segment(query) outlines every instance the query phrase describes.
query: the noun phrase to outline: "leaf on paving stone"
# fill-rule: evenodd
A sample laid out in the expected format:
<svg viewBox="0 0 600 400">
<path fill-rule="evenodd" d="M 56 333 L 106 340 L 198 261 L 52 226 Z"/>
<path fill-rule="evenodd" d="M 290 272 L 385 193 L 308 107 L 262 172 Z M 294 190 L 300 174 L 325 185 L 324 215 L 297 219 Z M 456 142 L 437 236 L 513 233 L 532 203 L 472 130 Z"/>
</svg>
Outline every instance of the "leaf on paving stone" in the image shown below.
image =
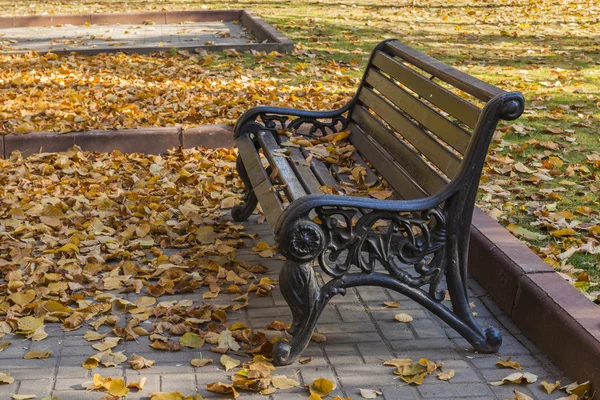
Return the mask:
<svg viewBox="0 0 600 400">
<path fill-rule="evenodd" d="M 93 369 L 98 367 L 99 363 L 99 359 L 92 356 L 93 357 L 89 357 L 82 363 L 82 367 L 85 369 Z"/>
<path fill-rule="evenodd" d="M 141 377 L 139 381 L 133 382 L 129 382 L 126 387 L 131 389 L 134 388 L 138 390 L 139 391 L 143 390 L 143 388 L 146 382 L 147 378 L 145 377 Z"/>
<path fill-rule="evenodd" d="M 238 360 L 233 358 L 226 355 L 222 355 L 220 359 L 221 364 L 224 366 L 226 371 L 228 371 L 240 365 L 241 361 Z"/>
<path fill-rule="evenodd" d="M 511 358 L 513 357 L 508 357 L 507 359 L 502 361 L 496 362 L 496 365 L 509 368 L 516 369 L 521 369 L 521 366 L 519 362 L 517 361 L 511 361 Z"/>
<path fill-rule="evenodd" d="M 40 341 L 48 337 L 48 335 L 45 331 L 45 326 L 43 325 L 39 327 L 32 333 L 25 336 L 27 337 L 27 338 L 32 340 L 33 341 Z"/>
<path fill-rule="evenodd" d="M 211 359 L 205 358 L 201 358 L 199 359 L 192 359 L 190 362 L 192 366 L 197 367 L 202 367 L 208 364 L 213 362 L 213 360 Z"/>
<path fill-rule="evenodd" d="M 323 343 L 327 341 L 327 337 L 323 334 L 317 332 L 313 332 L 312 336 L 311 337 L 311 341 L 315 342 L 316 343 Z"/>
<path fill-rule="evenodd" d="M 44 317 L 36 318 L 32 316 L 27 316 L 18 320 L 17 325 L 18 329 L 16 333 L 21 334 L 28 334 L 33 333 L 37 329 L 43 325 Z"/>
<path fill-rule="evenodd" d="M 24 400 L 37 399 L 38 397 L 37 395 L 29 394 L 13 394 L 12 397 L 13 400 Z"/>
<path fill-rule="evenodd" d="M 4 373 L 0 373 L 0 384 L 11 384 L 14 382 L 14 378 L 8 374 Z"/>
<path fill-rule="evenodd" d="M 204 346 L 204 339 L 200 338 L 201 337 L 197 334 L 192 332 L 186 332 L 180 339 L 180 344 L 183 346 L 191 348 L 200 348 Z"/>
<path fill-rule="evenodd" d="M 305 365 L 303 364 L 307 364 L 313 361 L 313 357 L 311 355 L 310 357 L 302 358 L 301 358 L 298 360 L 300 364 Z"/>
<path fill-rule="evenodd" d="M 119 352 L 113 353 L 109 351 L 102 352 L 99 361 L 99 363 L 106 367 L 113 367 L 119 365 L 125 361 L 127 361 L 127 356 L 124 355 L 123 352 Z"/>
<path fill-rule="evenodd" d="M 396 314 L 394 318 L 396 319 L 394 320 L 404 323 L 408 323 L 412 321 L 413 321 L 413 317 L 405 313 L 399 313 L 401 314 Z"/>
<path fill-rule="evenodd" d="M 265 328 L 268 329 L 280 331 L 286 330 L 291 328 L 291 325 L 283 322 L 282 321 L 274 320 Z"/>
<path fill-rule="evenodd" d="M 537 376 L 533 374 L 526 372 L 517 372 L 509 375 L 505 377 L 500 381 L 490 382 L 490 385 L 495 386 L 499 386 L 509 382 L 518 384 L 523 383 L 533 383 L 537 380 Z"/>
<path fill-rule="evenodd" d="M 335 384 L 329 380 L 325 378 L 318 378 L 309 386 L 309 390 L 311 394 L 315 394 L 322 397 L 327 396 L 331 393 L 331 391 L 335 389 Z"/>
<path fill-rule="evenodd" d="M 87 331 L 84 335 L 83 337 L 88 341 L 96 341 L 101 340 L 107 336 L 107 333 L 101 334 L 97 332 L 93 331 Z"/>
<path fill-rule="evenodd" d="M 560 388 L 561 390 L 565 390 L 569 395 L 573 394 L 579 397 L 580 397 L 584 396 L 591 387 L 591 385 L 589 381 L 580 384 L 577 382 L 575 382 Z"/>
<path fill-rule="evenodd" d="M 316 394 L 311 394 L 308 398 L 308 400 L 322 400 L 322 397 Z"/>
<path fill-rule="evenodd" d="M 147 359 L 142 356 L 136 355 L 135 353 L 131 355 L 131 359 L 128 361 L 131 366 L 134 370 L 140 370 L 138 369 L 148 368 L 152 367 L 155 362 L 155 361 Z"/>
<path fill-rule="evenodd" d="M 0 352 L 1 352 L 7 348 L 12 343 L 9 341 L 0 341 Z"/>
<path fill-rule="evenodd" d="M 382 392 L 376 390 L 370 389 L 359 389 L 361 397 L 365 398 L 366 399 L 375 399 L 378 395 L 382 395 Z"/>
<path fill-rule="evenodd" d="M 105 387 L 109 394 L 120 398 L 121 397 L 127 396 L 130 390 L 129 389 L 125 384 L 124 380 L 121 378 L 116 378 L 118 379 L 114 379 L 106 386 Z"/>
<path fill-rule="evenodd" d="M 178 392 L 151 392 L 150 394 L 149 392 L 150 400 L 184 400 L 184 397 L 182 393 Z"/>
<path fill-rule="evenodd" d="M 412 363 L 412 359 L 392 359 L 385 361 L 383 364 L 387 366 L 393 366 L 397 368 L 410 365 Z"/>
<path fill-rule="evenodd" d="M 300 386 L 300 383 L 297 381 L 284 375 L 276 375 L 271 377 L 271 384 L 272 384 L 274 388 L 282 390 L 289 389 L 291 388 Z"/>
<path fill-rule="evenodd" d="M 100 343 L 98 343 L 91 346 L 96 350 L 101 352 L 104 351 L 109 350 L 117 346 L 119 343 L 121 339 L 117 337 L 107 337 Z"/>
<path fill-rule="evenodd" d="M 449 370 L 447 371 L 438 373 L 437 376 L 437 377 L 439 380 L 448 381 L 452 379 L 455 375 L 455 370 Z"/>
<path fill-rule="evenodd" d="M 224 331 L 220 333 L 218 340 L 217 348 L 224 349 L 229 349 L 233 351 L 236 351 L 240 349 L 240 346 L 232 336 L 232 332 L 228 330 L 224 330 Z"/>
<path fill-rule="evenodd" d="M 514 390 L 513 393 L 515 394 L 515 398 L 509 400 L 534 400 L 534 399 L 527 395 L 523 393 L 516 390 Z"/>
<path fill-rule="evenodd" d="M 541 385 L 547 393 L 547 394 L 551 394 L 559 385 L 560 387 L 560 381 L 557 381 L 553 384 L 549 383 L 545 381 L 543 381 L 542 380 Z"/>
<path fill-rule="evenodd" d="M 388 308 L 400 308 L 401 306 L 399 301 L 387 301 L 383 303 L 384 306 Z"/>
<path fill-rule="evenodd" d="M 50 351 L 29 351 L 24 355 L 24 359 L 46 359 L 53 353 Z"/>
<path fill-rule="evenodd" d="M 234 385 L 218 382 L 215 382 L 207 384 L 207 390 L 210 391 L 223 394 L 230 394 L 235 398 L 239 397 L 239 395 L 233 386 Z"/>
</svg>

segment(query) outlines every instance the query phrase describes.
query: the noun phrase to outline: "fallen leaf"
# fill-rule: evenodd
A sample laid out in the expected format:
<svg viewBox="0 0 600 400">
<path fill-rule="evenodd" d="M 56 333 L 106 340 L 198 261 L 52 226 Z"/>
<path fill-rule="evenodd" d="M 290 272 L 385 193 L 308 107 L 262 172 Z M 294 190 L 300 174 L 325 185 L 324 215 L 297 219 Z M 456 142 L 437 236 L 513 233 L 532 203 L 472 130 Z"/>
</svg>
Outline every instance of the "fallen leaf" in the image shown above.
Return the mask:
<svg viewBox="0 0 600 400">
<path fill-rule="evenodd" d="M 0 384 L 11 384 L 14 382 L 14 378 L 8 374 L 4 373 L 0 373 Z"/>
<path fill-rule="evenodd" d="M 299 382 L 291 378 L 289 378 L 283 375 L 276 375 L 271 377 L 271 384 L 277 389 L 283 390 L 292 388 L 300 386 Z"/>
<path fill-rule="evenodd" d="M 387 301 L 383 303 L 385 307 L 392 308 L 400 308 L 400 302 L 398 301 Z"/>
<path fill-rule="evenodd" d="M 405 313 L 399 313 L 401 314 L 396 314 L 394 318 L 396 319 L 394 320 L 404 323 L 408 323 L 412 321 L 413 321 L 413 317 Z"/>
<path fill-rule="evenodd" d="M 510 382 L 519 384 L 522 383 L 533 383 L 537 381 L 537 376 L 533 374 L 526 372 L 517 372 L 507 376 L 500 381 L 490 382 L 490 385 L 494 386 L 498 386 L 503 385 Z"/>
<path fill-rule="evenodd" d="M 547 394 L 551 394 L 559 385 L 560 387 L 560 381 L 557 381 L 553 384 L 549 383 L 545 381 L 542 381 L 541 384 L 542 388 L 543 387 Z"/>
<path fill-rule="evenodd" d="M 53 353 L 50 351 L 29 351 L 24 355 L 24 359 L 46 359 Z"/>
<path fill-rule="evenodd" d="M 138 369 L 148 368 L 152 367 L 155 362 L 156 361 L 146 359 L 142 356 L 136 355 L 135 353 L 131 355 L 131 359 L 128 361 L 131 366 L 134 370 L 140 370 Z"/>
<path fill-rule="evenodd" d="M 373 399 L 377 397 L 378 395 L 382 395 L 382 392 L 376 390 L 370 389 L 359 389 L 361 397 L 362 397 L 366 399 Z"/>
<path fill-rule="evenodd" d="M 325 378 L 318 378 L 309 386 L 309 390 L 311 394 L 317 395 L 322 397 L 327 396 L 331 393 L 331 391 L 335 389 L 335 384 L 329 380 Z"/>
<path fill-rule="evenodd" d="M 186 332 L 180 339 L 180 344 L 183 346 L 191 348 L 200 348 L 204 346 L 204 339 L 200 338 L 198 334 L 190 332 Z"/>
<path fill-rule="evenodd" d="M 449 370 L 447 371 L 438 373 L 437 376 L 437 377 L 439 380 L 448 381 L 452 379 L 455 375 L 455 370 Z"/>
<path fill-rule="evenodd" d="M 226 371 L 228 371 L 240 365 L 241 361 L 238 360 L 233 358 L 226 355 L 222 355 L 220 359 L 221 364 L 224 366 Z"/>
<path fill-rule="evenodd" d="M 516 369 L 520 369 L 521 367 L 520 363 L 516 361 L 511 361 L 511 357 L 506 358 L 508 359 L 502 361 L 496 362 L 496 365 L 509 368 Z"/>
<path fill-rule="evenodd" d="M 208 364 L 213 362 L 213 360 L 211 359 L 206 358 L 202 358 L 200 359 L 192 359 L 190 362 L 192 366 L 197 367 L 202 367 Z"/>
</svg>

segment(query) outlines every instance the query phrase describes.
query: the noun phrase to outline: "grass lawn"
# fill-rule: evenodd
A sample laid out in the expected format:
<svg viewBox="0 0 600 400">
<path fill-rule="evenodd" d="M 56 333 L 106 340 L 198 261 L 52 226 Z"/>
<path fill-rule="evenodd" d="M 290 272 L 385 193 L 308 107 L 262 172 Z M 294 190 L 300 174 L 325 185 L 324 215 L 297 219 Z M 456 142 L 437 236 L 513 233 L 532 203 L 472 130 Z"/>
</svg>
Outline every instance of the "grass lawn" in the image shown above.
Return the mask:
<svg viewBox="0 0 600 400">
<path fill-rule="evenodd" d="M 5 15 L 159 10 L 250 8 L 294 41 L 297 50 L 291 55 L 263 54 L 222 55 L 173 54 L 149 56 L 102 55 L 96 56 L 0 56 L 0 133 L 42 130 L 69 131 L 96 128 L 105 129 L 182 124 L 186 126 L 218 122 L 233 123 L 242 112 L 256 104 L 282 105 L 299 108 L 328 109 L 342 105 L 354 92 L 371 48 L 382 39 L 396 37 L 456 67 L 507 90 L 520 90 L 527 99 L 527 111 L 516 123 L 500 127 L 482 182 L 479 204 L 557 270 L 567 275 L 581 290 L 594 293 L 600 277 L 600 172 L 600 136 L 598 132 L 600 113 L 600 23 L 596 17 L 600 12 L 600 3 L 594 0 L 549 0 L 403 1 L 325 0 L 282 2 L 156 0 L 152 1 L 0 1 L 0 12 Z"/>
</svg>

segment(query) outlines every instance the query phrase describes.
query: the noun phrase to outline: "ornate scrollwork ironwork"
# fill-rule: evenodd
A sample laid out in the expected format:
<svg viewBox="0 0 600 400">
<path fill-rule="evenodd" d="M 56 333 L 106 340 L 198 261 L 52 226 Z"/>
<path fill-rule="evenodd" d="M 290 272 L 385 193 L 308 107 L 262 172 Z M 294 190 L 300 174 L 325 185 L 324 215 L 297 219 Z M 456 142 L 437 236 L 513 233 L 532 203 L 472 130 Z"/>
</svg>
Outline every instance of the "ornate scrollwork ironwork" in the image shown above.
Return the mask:
<svg viewBox="0 0 600 400">
<path fill-rule="evenodd" d="M 280 245 L 282 254 L 287 258 L 299 262 L 305 262 L 313 259 L 323 252 L 325 244 L 325 238 L 324 233 L 320 226 L 314 222 L 308 219 L 297 219 L 290 227 L 287 231 L 283 243 Z"/>
<path fill-rule="evenodd" d="M 296 132 L 297 135 L 314 138 L 317 137 L 322 137 L 332 133 L 336 133 L 347 128 L 348 122 L 346 115 L 342 114 L 327 118 L 323 118 L 312 116 L 302 116 L 292 119 L 293 116 L 264 112 L 257 115 L 266 128 L 271 129 L 282 129 Z M 307 132 L 300 129 L 304 124 L 310 127 Z"/>
<path fill-rule="evenodd" d="M 341 278 L 354 266 L 366 274 L 373 273 L 377 264 L 381 264 L 391 276 L 410 287 L 419 288 L 429 284 L 428 293 L 438 301 L 443 300 L 443 292 L 437 288 L 445 270 L 444 263 L 446 236 L 446 220 L 444 210 L 437 208 L 423 212 L 416 216 L 412 214 L 406 215 L 383 211 L 373 211 L 364 213 L 358 218 L 359 210 L 354 208 L 328 208 L 323 207 L 315 209 L 321 221 L 326 238 L 325 250 L 319 255 L 320 266 L 326 273 L 334 278 Z M 406 272 L 406 266 L 412 266 L 417 275 Z"/>
</svg>

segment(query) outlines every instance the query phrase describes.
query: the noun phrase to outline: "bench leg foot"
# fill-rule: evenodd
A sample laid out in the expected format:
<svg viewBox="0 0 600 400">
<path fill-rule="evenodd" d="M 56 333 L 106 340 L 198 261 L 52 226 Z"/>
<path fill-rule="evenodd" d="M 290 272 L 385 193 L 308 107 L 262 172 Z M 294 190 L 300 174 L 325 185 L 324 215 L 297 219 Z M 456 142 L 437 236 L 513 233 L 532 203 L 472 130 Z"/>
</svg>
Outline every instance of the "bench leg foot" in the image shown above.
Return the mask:
<svg viewBox="0 0 600 400">
<path fill-rule="evenodd" d="M 280 274 L 280 286 L 282 294 L 289 306 L 293 316 L 292 327 L 288 332 L 294 336 L 290 342 L 279 341 L 275 343 L 272 355 L 275 365 L 288 365 L 294 362 L 302 353 L 309 343 L 318 319 L 327 301 L 320 300 L 320 287 L 316 279 L 315 273 L 311 262 L 299 263 L 287 260 Z"/>
<path fill-rule="evenodd" d="M 236 161 L 236 169 L 245 186 L 245 192 L 243 198 L 243 203 L 232 208 L 231 213 L 233 220 L 237 222 L 243 222 L 248 219 L 257 207 L 258 201 L 252 187 L 251 183 L 241 157 L 239 155 Z"/>
</svg>

